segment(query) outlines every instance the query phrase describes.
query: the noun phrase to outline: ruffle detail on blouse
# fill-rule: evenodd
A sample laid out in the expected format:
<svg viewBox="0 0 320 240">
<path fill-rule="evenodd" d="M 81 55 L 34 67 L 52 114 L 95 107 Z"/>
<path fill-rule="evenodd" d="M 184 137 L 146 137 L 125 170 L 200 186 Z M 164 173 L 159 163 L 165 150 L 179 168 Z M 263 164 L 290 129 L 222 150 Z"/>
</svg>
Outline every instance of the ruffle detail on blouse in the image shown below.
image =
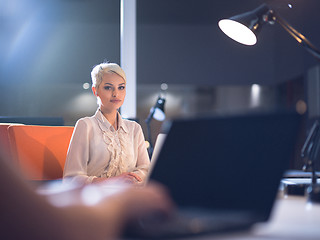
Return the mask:
<svg viewBox="0 0 320 240">
<path fill-rule="evenodd" d="M 126 146 L 128 146 L 128 141 L 125 136 L 126 132 L 121 128 L 117 131 L 116 132 L 108 131 L 103 130 L 108 128 L 107 127 L 102 125 L 106 123 L 104 122 L 100 122 L 98 119 L 98 124 L 101 130 L 103 135 L 103 139 L 106 144 L 111 156 L 108 164 L 104 171 L 100 176 L 102 177 L 106 177 L 107 178 L 117 176 L 123 173 L 128 171 L 129 167 L 128 165 L 129 161 L 128 162 L 128 157 L 125 150 Z"/>
<path fill-rule="evenodd" d="M 109 163 L 105 170 L 105 172 L 101 175 L 104 177 L 110 177 L 119 175 L 125 172 L 127 172 L 128 168 L 126 164 L 127 160 L 127 157 L 123 147 L 127 145 L 123 136 L 124 132 L 120 131 L 116 133 L 108 132 L 103 131 L 103 138 L 107 145 L 107 147 L 111 154 L 111 158 Z M 117 139 L 117 135 L 119 136 Z M 118 139 L 119 141 L 116 140 Z"/>
</svg>

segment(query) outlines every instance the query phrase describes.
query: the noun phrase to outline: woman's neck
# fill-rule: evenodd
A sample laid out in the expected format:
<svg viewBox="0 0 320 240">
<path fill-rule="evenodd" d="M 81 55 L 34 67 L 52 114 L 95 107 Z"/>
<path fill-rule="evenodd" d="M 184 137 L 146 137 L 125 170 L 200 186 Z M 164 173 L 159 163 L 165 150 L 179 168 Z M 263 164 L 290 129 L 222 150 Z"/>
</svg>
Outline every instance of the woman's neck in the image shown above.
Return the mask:
<svg viewBox="0 0 320 240">
<path fill-rule="evenodd" d="M 117 121 L 118 123 L 117 118 L 118 113 L 117 111 L 108 113 L 103 112 L 100 108 L 100 110 L 101 112 L 108 121 L 114 128 L 116 131 L 118 127 L 117 124 L 118 126 Z"/>
</svg>

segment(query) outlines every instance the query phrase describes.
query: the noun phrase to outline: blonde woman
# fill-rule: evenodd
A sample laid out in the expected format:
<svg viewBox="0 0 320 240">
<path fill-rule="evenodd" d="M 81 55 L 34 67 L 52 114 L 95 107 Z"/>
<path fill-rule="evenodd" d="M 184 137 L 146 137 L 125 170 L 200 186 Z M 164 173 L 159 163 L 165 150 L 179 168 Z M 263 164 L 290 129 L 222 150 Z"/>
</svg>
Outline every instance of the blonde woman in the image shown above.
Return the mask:
<svg viewBox="0 0 320 240">
<path fill-rule="evenodd" d="M 91 72 L 92 84 L 92 92 L 96 96 L 98 104 L 98 108 L 94 116 L 81 118 L 77 121 L 68 151 L 64 171 L 64 178 L 68 178 L 82 184 L 105 181 L 111 179 L 120 179 L 130 183 L 141 183 L 143 182 L 149 167 L 150 161 L 146 148 L 144 136 L 140 125 L 133 121 L 127 120 L 122 118 L 118 110 L 123 104 L 126 94 L 126 75 L 119 65 L 112 63 L 102 63 L 95 66 Z"/>
</svg>

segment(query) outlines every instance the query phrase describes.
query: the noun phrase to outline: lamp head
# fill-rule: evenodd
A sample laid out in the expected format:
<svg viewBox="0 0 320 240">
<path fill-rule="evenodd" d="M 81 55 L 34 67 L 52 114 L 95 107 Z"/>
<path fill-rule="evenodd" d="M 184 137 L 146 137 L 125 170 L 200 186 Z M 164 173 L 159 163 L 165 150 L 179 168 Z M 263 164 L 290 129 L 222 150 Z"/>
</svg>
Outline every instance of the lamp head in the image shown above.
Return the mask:
<svg viewBox="0 0 320 240">
<path fill-rule="evenodd" d="M 155 105 L 153 108 L 154 112 L 153 117 L 154 118 L 159 121 L 163 121 L 165 118 L 165 112 L 164 108 L 165 102 L 165 98 L 162 98 L 160 95 Z"/>
<path fill-rule="evenodd" d="M 218 24 L 220 29 L 228 36 L 234 40 L 240 43 L 247 45 L 252 45 L 256 44 L 257 40 L 256 34 L 260 31 L 262 25 L 267 22 L 265 16 L 267 16 L 270 11 L 270 9 L 266 4 L 262 4 L 262 5 L 255 9 L 251 11 L 241 14 L 232 17 L 228 19 L 224 19 L 220 20 Z"/>
</svg>

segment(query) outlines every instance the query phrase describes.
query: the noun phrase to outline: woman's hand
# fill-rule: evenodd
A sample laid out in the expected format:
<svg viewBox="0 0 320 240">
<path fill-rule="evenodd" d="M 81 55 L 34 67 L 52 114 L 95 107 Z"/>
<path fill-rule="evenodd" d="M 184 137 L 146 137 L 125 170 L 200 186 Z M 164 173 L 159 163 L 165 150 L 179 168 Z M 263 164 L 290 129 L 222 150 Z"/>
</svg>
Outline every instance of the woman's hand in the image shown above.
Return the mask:
<svg viewBox="0 0 320 240">
<path fill-rule="evenodd" d="M 136 178 L 134 179 L 138 182 L 142 182 L 143 180 L 140 176 L 135 173 L 130 172 L 128 173 L 131 177 Z"/>
<path fill-rule="evenodd" d="M 114 177 L 106 178 L 94 178 L 92 182 L 93 183 L 100 183 L 111 180 L 116 181 L 118 180 L 122 182 L 133 184 L 138 184 L 142 183 L 143 179 L 138 175 L 134 173 L 130 172 L 126 172 Z"/>
</svg>

